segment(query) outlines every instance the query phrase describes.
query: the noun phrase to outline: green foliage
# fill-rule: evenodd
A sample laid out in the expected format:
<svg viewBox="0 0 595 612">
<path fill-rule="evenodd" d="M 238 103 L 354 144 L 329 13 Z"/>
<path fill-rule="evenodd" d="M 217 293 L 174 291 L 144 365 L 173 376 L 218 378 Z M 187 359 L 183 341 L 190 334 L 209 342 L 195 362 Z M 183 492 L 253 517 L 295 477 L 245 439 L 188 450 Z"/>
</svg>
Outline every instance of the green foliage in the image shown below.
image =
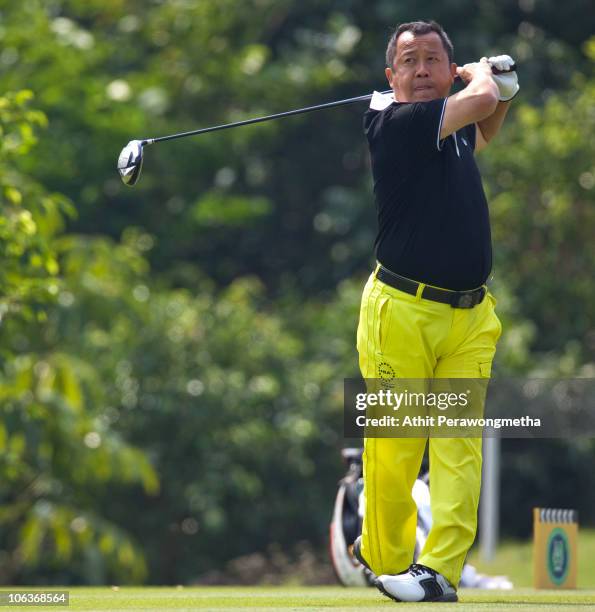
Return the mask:
<svg viewBox="0 0 595 612">
<path fill-rule="evenodd" d="M 43 305 L 52 299 L 58 289 L 58 263 L 52 249 L 52 241 L 56 233 L 64 229 L 64 216 L 73 213 L 72 205 L 62 196 L 49 193 L 39 184 L 20 172 L 17 165 L 19 159 L 29 154 L 36 141 L 34 129 L 38 126 L 46 127 L 48 121 L 42 112 L 28 108 L 33 95 L 31 91 L 23 90 L 0 97 L 0 252 L 4 253 L 0 270 L 0 317 L 15 313 L 25 318 L 44 317 Z"/>
<path fill-rule="evenodd" d="M 44 114 L 27 108 L 32 92 L 24 91 L 0 97 L 0 123 L 4 138 L 0 154 L 0 177 L 3 195 L 0 214 L 0 281 L 2 289 L 1 311 L 0 399 L 0 545 L 5 552 L 0 558 L 0 574 L 4 582 L 64 579 L 64 568 L 80 566 L 79 580 L 103 582 L 110 576 L 126 581 L 140 581 L 147 574 L 143 556 L 129 535 L 105 518 L 101 509 L 94 506 L 94 492 L 115 483 L 141 484 L 149 494 L 158 491 L 158 477 L 143 452 L 129 445 L 113 430 L 97 410 L 105 401 L 102 382 L 86 356 L 65 350 L 58 337 L 52 342 L 46 324 L 59 302 L 70 299 L 64 289 L 64 273 L 59 262 L 63 256 L 72 260 L 76 254 L 62 237 L 67 215 L 74 213 L 71 203 L 61 195 L 50 193 L 19 169 L 20 158 L 31 153 L 36 140 L 34 127 L 46 125 Z"/>
<path fill-rule="evenodd" d="M 194 212 L 193 219 L 198 227 L 215 227 L 223 225 L 228 226 L 245 226 L 251 221 L 257 221 L 259 217 L 265 215 L 271 208 L 269 202 L 263 198 L 251 198 L 227 196 L 216 193 L 206 193 L 194 206 Z"/>
<path fill-rule="evenodd" d="M 357 374 L 355 335 L 361 290 L 372 263 L 375 222 L 360 107 L 343 108 L 147 148 L 142 182 L 132 190 L 121 185 L 114 168 L 119 149 L 129 140 L 252 117 L 383 88 L 383 47 L 393 24 L 419 17 L 419 3 L 303 0 L 124 2 L 119 0 L 2 2 L 0 33 L 0 217 L 0 580 L 12 583 L 184 582 L 242 555 L 281 544 L 288 552 L 303 538 L 322 548 L 340 467 L 342 379 Z M 496 265 L 493 289 L 505 327 L 495 369 L 506 374 L 593 376 L 595 343 L 593 320 L 593 163 L 594 43 L 586 20 L 578 20 L 553 1 L 477 5 L 449 0 L 423 8 L 444 24 L 455 43 L 458 62 L 509 50 L 518 59 L 522 89 L 503 132 L 480 159 L 491 202 Z M 595 469 L 592 443 L 541 443 L 538 448 L 509 444 L 503 470 L 509 493 L 502 508 L 508 531 L 523 535 L 528 527 L 518 510 L 538 499 L 554 506 L 578 505 L 584 520 L 594 520 L 592 498 L 575 492 Z"/>
<path fill-rule="evenodd" d="M 338 448 L 340 440 L 336 425 L 340 420 L 341 379 L 332 380 L 333 370 L 325 361 L 309 363 L 303 340 L 285 328 L 283 320 L 267 310 L 263 285 L 256 279 L 239 279 L 222 292 L 155 291 L 138 276 L 109 295 L 102 288 L 101 277 L 116 278 L 116 269 L 110 267 L 101 244 L 89 246 L 82 265 L 71 274 L 67 291 L 77 292 L 75 300 L 54 312 L 48 323 L 48 333 L 59 338 L 63 346 L 77 346 L 88 358 L 104 382 L 107 406 L 103 416 L 150 455 L 164 485 L 157 499 L 123 493 L 112 499 L 110 514 L 144 542 L 153 573 L 165 582 L 188 579 L 227 560 L 230 554 L 250 552 L 268 524 L 267 539 L 290 545 L 307 533 L 323 538 L 328 508 L 314 501 L 331 493 L 337 456 L 323 452 L 330 445 Z M 279 497 L 279 487 L 289 487 L 312 511 L 305 514 L 293 495 Z M 331 382 L 335 401 L 327 401 Z M 77 323 L 85 316 L 84 329 Z"/>
<path fill-rule="evenodd" d="M 514 118 L 487 156 L 485 173 L 492 193 L 491 204 L 496 259 L 495 272 L 498 290 L 503 289 L 505 317 L 514 313 L 519 325 L 511 325 L 502 342 L 510 366 L 517 371 L 525 370 L 537 376 L 594 376 L 595 346 L 593 331 L 593 309 L 588 306 L 595 302 L 595 293 L 592 281 L 595 264 L 595 252 L 589 248 L 595 226 L 595 144 L 592 137 L 595 127 L 595 81 L 577 72 L 568 90 L 551 95 L 541 109 L 522 102 L 514 109 Z M 525 338 L 524 358 L 518 344 L 520 336 Z"/>
</svg>

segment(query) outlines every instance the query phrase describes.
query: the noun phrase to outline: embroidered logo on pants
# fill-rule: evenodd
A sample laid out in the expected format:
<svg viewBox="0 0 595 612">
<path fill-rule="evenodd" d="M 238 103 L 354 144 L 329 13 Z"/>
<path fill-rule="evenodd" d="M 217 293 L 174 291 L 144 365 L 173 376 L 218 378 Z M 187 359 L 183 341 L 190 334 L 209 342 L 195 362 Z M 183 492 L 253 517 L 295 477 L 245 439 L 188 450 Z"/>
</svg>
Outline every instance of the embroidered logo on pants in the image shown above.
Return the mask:
<svg viewBox="0 0 595 612">
<path fill-rule="evenodd" d="M 385 362 L 381 362 L 378 366 L 378 376 L 383 382 L 382 386 L 386 388 L 392 387 L 392 382 L 395 378 L 396 374 L 394 370 L 391 365 Z"/>
</svg>

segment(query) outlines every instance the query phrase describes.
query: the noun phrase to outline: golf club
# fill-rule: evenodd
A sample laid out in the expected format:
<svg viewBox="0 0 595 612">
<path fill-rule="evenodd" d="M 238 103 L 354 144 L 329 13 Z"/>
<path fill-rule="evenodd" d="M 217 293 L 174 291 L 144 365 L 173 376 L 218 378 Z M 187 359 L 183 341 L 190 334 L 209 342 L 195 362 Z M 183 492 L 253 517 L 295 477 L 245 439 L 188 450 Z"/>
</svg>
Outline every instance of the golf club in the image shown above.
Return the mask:
<svg viewBox="0 0 595 612">
<path fill-rule="evenodd" d="M 160 137 L 130 141 L 122 150 L 118 159 L 117 168 L 123 183 L 131 187 L 139 181 L 143 162 L 143 147 L 159 142 L 203 134 L 220 130 L 233 128 L 272 120 L 334 107 L 370 100 L 374 94 L 367 94 L 346 99 L 278 113 L 266 116 L 239 121 Z M 492 66 L 492 72 L 499 75 L 503 72 Z M 393 90 L 384 90 L 381 94 L 390 94 Z M 516 65 L 512 65 L 510 72 L 516 70 Z"/>
</svg>

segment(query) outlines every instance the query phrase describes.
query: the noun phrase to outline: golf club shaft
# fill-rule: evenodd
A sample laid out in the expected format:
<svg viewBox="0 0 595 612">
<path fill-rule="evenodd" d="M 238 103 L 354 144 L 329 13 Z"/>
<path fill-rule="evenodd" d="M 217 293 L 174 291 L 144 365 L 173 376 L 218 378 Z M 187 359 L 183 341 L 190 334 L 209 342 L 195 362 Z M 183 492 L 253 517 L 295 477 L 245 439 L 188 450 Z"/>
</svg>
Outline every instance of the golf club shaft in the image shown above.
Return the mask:
<svg viewBox="0 0 595 612">
<path fill-rule="evenodd" d="M 220 130 L 248 125 L 294 115 L 301 114 L 328 108 L 369 100 L 371 99 L 373 94 L 368 94 L 342 100 L 325 103 L 278 113 L 266 116 L 239 121 L 180 133 L 146 140 L 142 144 L 148 144 L 207 133 Z M 392 93 L 392 90 L 388 90 L 381 93 L 385 94 Z"/>
<path fill-rule="evenodd" d="M 211 132 L 253 124 L 304 113 L 370 100 L 374 94 L 368 94 L 341 100 L 316 105 L 255 118 L 189 131 L 145 140 L 141 141 L 143 145 L 148 145 L 159 142 L 203 134 Z M 503 72 L 492 66 L 492 73 L 499 74 Z M 387 90 L 380 93 L 387 94 L 392 93 L 392 90 Z M 512 65 L 510 72 L 516 70 L 516 65 Z M 454 78 L 459 81 L 459 76 Z"/>
</svg>

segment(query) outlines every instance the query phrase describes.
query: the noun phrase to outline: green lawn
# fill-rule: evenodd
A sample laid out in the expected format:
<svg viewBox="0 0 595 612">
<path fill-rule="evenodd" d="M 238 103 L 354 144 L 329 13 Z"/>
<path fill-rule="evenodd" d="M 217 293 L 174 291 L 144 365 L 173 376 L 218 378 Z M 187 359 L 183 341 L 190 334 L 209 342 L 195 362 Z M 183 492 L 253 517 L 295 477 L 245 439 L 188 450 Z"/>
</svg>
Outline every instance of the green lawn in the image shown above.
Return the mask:
<svg viewBox="0 0 595 612">
<path fill-rule="evenodd" d="M 265 611 L 282 610 L 375 610 L 387 612 L 396 606 L 422 612 L 433 610 L 447 611 L 478 610 L 492 611 L 519 610 L 530 612 L 541 610 L 595 610 L 595 530 L 581 530 L 579 537 L 579 589 L 575 591 L 536 591 L 530 588 L 532 581 L 532 556 L 531 543 L 504 543 L 499 549 L 496 559 L 491 564 L 481 563 L 475 550 L 469 560 L 483 572 L 508 575 L 515 584 L 515 590 L 497 592 L 484 590 L 464 589 L 459 591 L 460 600 L 459 604 L 397 604 L 382 596 L 376 589 L 332 587 L 194 587 L 160 588 L 156 587 L 136 588 L 130 587 L 70 588 L 70 604 L 68 608 L 56 606 L 49 608 L 22 606 L 12 608 L 21 611 L 58 610 L 107 610 L 115 612 L 122 610 L 141 610 L 145 612 L 159 612 L 167 610 Z M 25 590 L 24 586 L 13 590 Z"/>
<path fill-rule="evenodd" d="M 138 610 L 160 612 L 166 610 L 207 610 L 228 611 L 240 609 L 245 612 L 260 610 L 269 612 L 275 610 L 375 610 L 387 612 L 396 606 L 420 612 L 438 609 L 442 611 L 471 610 L 499 611 L 521 609 L 525 611 L 572 609 L 595 610 L 595 590 L 574 591 L 570 592 L 536 591 L 525 589 L 497 593 L 478 590 L 462 590 L 459 604 L 397 604 L 382 596 L 376 589 L 331 587 L 245 587 L 139 588 L 121 588 L 114 590 L 108 587 L 98 588 L 70 588 L 70 604 L 68 608 L 62 607 L 42 608 L 46 610 L 108 610 L 112 612 L 123 610 Z M 19 607 L 19 611 L 40 611 L 40 607 Z"/>
</svg>

